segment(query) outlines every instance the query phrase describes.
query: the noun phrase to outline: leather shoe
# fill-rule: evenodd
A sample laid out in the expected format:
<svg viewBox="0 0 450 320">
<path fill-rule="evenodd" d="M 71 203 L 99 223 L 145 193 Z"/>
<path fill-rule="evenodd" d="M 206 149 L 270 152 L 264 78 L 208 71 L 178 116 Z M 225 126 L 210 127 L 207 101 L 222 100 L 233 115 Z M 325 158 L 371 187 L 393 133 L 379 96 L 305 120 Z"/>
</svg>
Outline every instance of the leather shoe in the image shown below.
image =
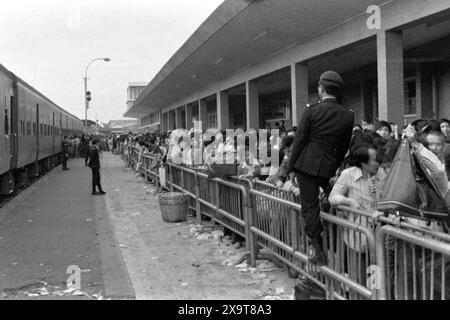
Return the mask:
<svg viewBox="0 0 450 320">
<path fill-rule="evenodd" d="M 107 193 L 102 190 L 100 191 L 99 192 L 100 195 L 104 195 Z"/>
<path fill-rule="evenodd" d="M 324 290 L 312 281 L 308 279 L 299 279 L 294 288 L 294 300 L 325 300 L 326 296 Z"/>
<path fill-rule="evenodd" d="M 314 265 L 321 266 L 327 265 L 327 262 L 326 255 L 322 249 L 320 244 L 320 240 L 316 239 L 312 240 L 312 244 L 309 246 L 308 251 L 308 256 L 307 254 L 310 263 Z"/>
</svg>

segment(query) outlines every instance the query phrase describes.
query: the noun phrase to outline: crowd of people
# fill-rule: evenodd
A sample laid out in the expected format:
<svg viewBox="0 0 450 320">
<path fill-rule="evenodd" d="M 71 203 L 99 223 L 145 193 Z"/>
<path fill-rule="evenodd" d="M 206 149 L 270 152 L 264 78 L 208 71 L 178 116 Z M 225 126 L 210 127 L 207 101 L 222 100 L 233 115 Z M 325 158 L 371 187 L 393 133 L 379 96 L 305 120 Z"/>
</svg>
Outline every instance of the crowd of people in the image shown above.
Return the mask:
<svg viewBox="0 0 450 320">
<path fill-rule="evenodd" d="M 400 137 L 396 139 L 392 125 L 385 121 L 380 121 L 374 125 L 368 121 L 354 125 L 349 150 L 343 162 L 332 179 L 328 195 L 331 205 L 336 206 L 343 205 L 362 210 L 376 210 L 379 197 L 403 137 L 408 139 L 415 153 L 422 155 L 430 174 L 435 180 L 444 199 L 448 196 L 450 169 L 450 121 L 445 118 L 440 121 L 432 120 L 418 120 L 403 129 Z M 169 132 L 165 134 L 150 133 L 122 135 L 112 139 L 113 149 L 117 148 L 117 142 L 123 147 L 131 146 L 139 150 L 138 167 L 144 154 L 157 155 L 161 163 L 168 162 L 189 167 L 205 168 L 215 162 L 219 155 L 225 164 L 236 159 L 238 177 L 242 179 L 257 179 L 271 184 L 283 190 L 301 194 L 296 176 L 289 174 L 289 160 L 294 141 L 295 131 L 281 131 L 275 140 L 268 132 L 267 141 L 261 140 L 256 133 L 259 142 L 252 153 L 247 136 L 244 146 L 239 144 L 240 134 L 227 138 L 226 132 L 211 128 L 208 133 L 195 140 L 193 128 L 189 131 Z M 264 163 L 258 155 L 262 152 L 279 152 L 279 163 Z M 358 184 L 353 183 L 350 178 L 355 178 L 360 175 L 368 178 L 366 182 Z M 378 196 L 374 198 L 367 190 L 373 190 Z M 105 142 L 106 150 L 110 150 Z"/>
<path fill-rule="evenodd" d="M 328 212 L 333 208 L 343 206 L 367 212 L 377 212 L 381 198 L 388 184 L 403 183 L 391 179 L 394 163 L 401 147 L 407 143 L 409 156 L 416 161 L 426 177 L 431 190 L 435 191 L 436 197 L 427 202 L 440 199 L 448 211 L 450 207 L 450 119 L 434 120 L 418 119 L 400 130 L 392 123 L 380 120 L 375 123 L 366 120 L 359 124 L 354 124 L 354 113 L 340 106 L 342 79 L 337 73 L 327 72 L 322 75 L 319 84 L 320 103 L 307 108 L 297 127 L 289 131 L 282 127 L 278 131 L 258 132 L 235 130 L 232 136 L 218 129 L 208 129 L 205 133 L 197 134 L 197 130 L 177 130 L 163 134 L 150 133 L 124 136 L 119 139 L 122 146 L 138 148 L 139 153 L 136 170 L 141 163 L 143 154 L 156 154 L 159 164 L 169 162 L 179 165 L 207 170 L 216 164 L 235 164 L 238 178 L 263 181 L 287 192 L 291 192 L 300 198 L 304 223 L 304 231 L 311 243 L 308 256 L 310 262 L 319 265 L 327 265 L 326 256 L 322 248 L 322 226 L 320 220 L 320 211 Z M 404 221 L 434 231 L 447 232 L 447 220 L 438 220 L 407 217 Z M 347 235 L 344 239 L 346 246 L 357 253 L 365 252 L 365 237 L 359 237 L 359 242 Z M 360 215 L 347 214 L 346 218 L 367 227 L 367 219 Z M 399 190 L 409 190 L 401 185 L 396 185 Z M 270 157 L 276 153 L 280 157 Z"/>
<path fill-rule="evenodd" d="M 402 142 L 407 141 L 411 147 L 410 151 L 417 155 L 437 187 L 440 196 L 446 201 L 446 205 L 450 208 L 450 121 L 446 119 L 438 120 L 418 120 L 403 128 L 401 132 L 396 133 L 393 125 L 385 121 L 380 121 L 375 124 L 365 121 L 361 124 L 353 125 L 349 146 L 344 158 L 333 176 L 329 181 L 329 186 L 320 187 L 320 210 L 328 212 L 332 207 L 345 206 L 368 212 L 376 212 L 394 161 Z M 158 165 L 168 162 L 187 167 L 205 169 L 220 160 L 224 163 L 236 160 L 238 177 L 242 179 L 259 180 L 268 183 L 281 190 L 294 193 L 298 198 L 302 198 L 301 177 L 293 173 L 289 163 L 295 145 L 296 129 L 288 131 L 281 130 L 278 135 L 257 136 L 256 152 L 251 152 L 250 141 L 243 132 L 236 130 L 237 134 L 233 137 L 227 137 L 226 132 L 218 130 L 210 130 L 196 139 L 195 129 L 170 132 L 165 134 L 129 134 L 119 138 L 121 147 L 131 146 L 138 149 L 139 154 L 136 168 L 138 170 L 144 154 L 157 155 Z M 358 237 L 350 233 L 343 237 L 345 244 L 355 257 L 360 253 L 364 257 L 367 244 L 365 237 Z M 426 221 L 421 219 L 407 218 L 403 221 L 434 231 L 447 232 L 446 224 L 439 221 Z M 278 163 L 264 161 L 258 152 L 279 152 Z M 345 218 L 366 227 L 369 221 L 361 215 L 353 215 L 349 213 Z M 406 247 L 398 249 L 401 255 L 404 249 L 406 257 L 411 260 L 413 249 Z M 243 239 L 226 229 L 225 233 L 231 235 L 234 243 L 239 244 Z M 365 267 L 360 263 L 362 277 L 365 279 Z M 398 270 L 399 277 L 406 277 L 407 272 Z M 327 263 L 317 259 L 318 264 Z M 246 141 L 242 146 L 238 141 Z M 404 296 L 411 293 L 400 292 Z"/>
</svg>

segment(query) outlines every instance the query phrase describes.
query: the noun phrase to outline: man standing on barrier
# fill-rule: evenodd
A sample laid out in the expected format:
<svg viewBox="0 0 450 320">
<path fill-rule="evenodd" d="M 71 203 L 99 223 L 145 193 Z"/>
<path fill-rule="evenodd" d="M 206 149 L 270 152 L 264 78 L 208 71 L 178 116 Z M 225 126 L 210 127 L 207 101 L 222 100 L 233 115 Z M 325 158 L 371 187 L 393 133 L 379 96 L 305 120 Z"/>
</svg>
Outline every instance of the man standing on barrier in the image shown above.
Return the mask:
<svg viewBox="0 0 450 320">
<path fill-rule="evenodd" d="M 343 80 L 337 72 L 327 71 L 321 75 L 318 87 L 320 102 L 306 109 L 298 125 L 287 172 L 291 172 L 291 176 L 295 173 L 300 190 L 302 211 L 305 223 L 304 231 L 310 240 L 311 245 L 308 251 L 309 262 L 316 265 L 327 265 L 326 255 L 323 250 L 321 233 L 323 229 L 320 219 L 319 195 L 321 186 L 325 194 L 329 194 L 331 188 L 329 182 L 341 164 L 348 150 L 352 134 L 354 119 L 354 113 L 339 104 L 343 85 Z"/>
<path fill-rule="evenodd" d="M 102 190 L 102 187 L 100 183 L 100 168 L 99 151 L 99 147 L 98 145 L 100 141 L 96 138 L 92 139 L 92 144 L 91 149 L 89 155 L 89 164 L 88 164 L 92 171 L 92 195 L 103 195 L 107 193 Z M 96 190 L 97 186 L 99 191 L 97 194 Z"/>
</svg>

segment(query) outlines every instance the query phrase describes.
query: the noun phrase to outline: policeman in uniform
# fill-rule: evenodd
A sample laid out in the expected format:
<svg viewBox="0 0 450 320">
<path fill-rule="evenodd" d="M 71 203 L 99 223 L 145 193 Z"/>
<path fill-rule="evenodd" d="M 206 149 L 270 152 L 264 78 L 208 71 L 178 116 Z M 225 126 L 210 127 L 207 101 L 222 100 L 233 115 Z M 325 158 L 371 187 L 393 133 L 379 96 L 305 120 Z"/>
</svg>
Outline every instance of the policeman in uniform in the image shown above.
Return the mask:
<svg viewBox="0 0 450 320">
<path fill-rule="evenodd" d="M 301 198 L 302 213 L 305 222 L 304 231 L 310 240 L 310 247 L 308 251 L 308 258 L 311 263 L 317 265 L 323 265 L 327 264 L 326 257 L 323 251 L 321 234 L 323 229 L 320 219 L 319 195 L 321 187 L 327 195 L 331 192 L 329 181 L 335 175 L 347 152 L 351 139 L 354 120 L 354 114 L 339 104 L 343 84 L 343 80 L 337 72 L 327 71 L 321 75 L 318 87 L 320 102 L 306 109 L 298 125 L 289 163 L 289 172 L 295 173 L 300 190 Z"/>
<path fill-rule="evenodd" d="M 62 170 L 69 170 L 69 168 L 67 168 L 67 163 L 69 155 L 69 149 L 70 143 L 67 138 L 67 136 L 65 136 L 63 137 L 62 146 Z"/>
<path fill-rule="evenodd" d="M 96 138 L 92 139 L 92 144 L 89 155 L 89 164 L 88 164 L 92 171 L 92 195 L 102 195 L 106 194 L 102 189 L 102 187 L 100 183 L 100 168 L 99 151 L 99 147 L 98 145 L 100 141 Z M 96 187 L 98 187 L 99 192 L 96 192 Z"/>
</svg>

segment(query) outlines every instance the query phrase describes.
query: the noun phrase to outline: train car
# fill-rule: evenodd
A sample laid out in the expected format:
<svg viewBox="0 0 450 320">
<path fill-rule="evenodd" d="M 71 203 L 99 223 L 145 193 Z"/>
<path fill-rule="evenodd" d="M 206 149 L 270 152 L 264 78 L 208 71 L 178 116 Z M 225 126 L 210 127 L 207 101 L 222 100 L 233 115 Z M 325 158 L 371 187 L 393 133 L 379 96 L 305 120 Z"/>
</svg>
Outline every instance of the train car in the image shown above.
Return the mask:
<svg viewBox="0 0 450 320">
<path fill-rule="evenodd" d="M 4 177 L 0 183 L 5 184 L 5 187 L 9 185 L 9 181 L 13 178 L 8 179 L 8 173 L 11 167 L 12 142 L 11 140 L 13 135 L 11 129 L 11 106 L 15 103 L 14 100 L 15 95 L 14 90 L 15 83 L 11 73 L 0 64 L 0 99 L 2 106 L 1 111 L 2 121 L 0 121 L 0 177 Z"/>
<path fill-rule="evenodd" d="M 0 132 L 3 133 L 0 139 L 0 195 L 11 194 L 15 188 L 25 184 L 28 179 L 39 175 L 59 163 L 61 156 L 63 135 L 81 135 L 82 131 L 76 128 L 81 126 L 81 120 L 65 111 L 24 81 L 0 65 L 0 95 L 4 103 L 3 113 L 4 119 L 0 127 Z M 71 124 L 69 129 L 69 120 Z"/>
</svg>

